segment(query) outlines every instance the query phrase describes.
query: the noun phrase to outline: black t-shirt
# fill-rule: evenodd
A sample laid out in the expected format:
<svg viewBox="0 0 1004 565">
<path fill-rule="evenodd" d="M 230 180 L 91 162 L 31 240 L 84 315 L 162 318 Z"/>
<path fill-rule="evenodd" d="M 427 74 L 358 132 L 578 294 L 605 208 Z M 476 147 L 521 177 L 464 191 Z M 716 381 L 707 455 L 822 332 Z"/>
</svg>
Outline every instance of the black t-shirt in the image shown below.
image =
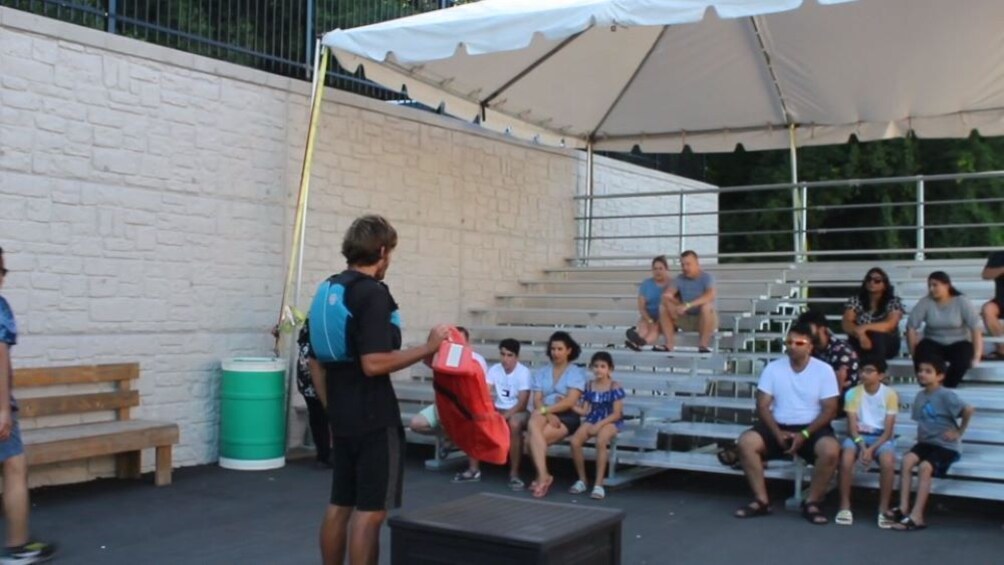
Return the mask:
<svg viewBox="0 0 1004 565">
<path fill-rule="evenodd" d="M 345 303 L 352 315 L 347 329 L 349 353 L 354 360 L 349 362 L 325 364 L 328 402 L 328 415 L 334 436 L 356 436 L 384 428 L 401 426 L 401 417 L 397 399 L 389 375 L 367 377 L 361 367 L 361 357 L 367 354 L 388 352 L 400 349 L 402 340 L 398 319 L 398 307 L 385 284 L 367 275 L 351 270 L 338 274 L 336 280 L 347 287 Z"/>
<path fill-rule="evenodd" d="M 991 253 L 986 264 L 985 268 L 995 268 L 1004 267 L 1004 251 L 1000 251 Z M 995 299 L 998 304 L 1004 304 L 1004 276 L 999 276 L 995 278 Z"/>
</svg>

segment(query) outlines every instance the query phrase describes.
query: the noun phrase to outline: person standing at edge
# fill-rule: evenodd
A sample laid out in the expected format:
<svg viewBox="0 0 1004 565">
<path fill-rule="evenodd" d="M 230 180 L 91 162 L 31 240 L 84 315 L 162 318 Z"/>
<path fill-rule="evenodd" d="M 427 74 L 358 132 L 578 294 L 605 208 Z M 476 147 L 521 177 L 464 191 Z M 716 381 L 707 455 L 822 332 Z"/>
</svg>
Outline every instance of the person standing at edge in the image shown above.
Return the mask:
<svg viewBox="0 0 1004 565">
<path fill-rule="evenodd" d="M 0 553 L 0 564 L 28 564 L 45 562 L 54 555 L 56 549 L 54 545 L 29 539 L 29 504 L 27 464 L 16 414 L 18 409 L 12 393 L 13 372 L 9 349 L 17 343 L 18 332 L 13 312 L 6 300 L 0 294 L 0 462 L 3 480 L 3 505 L 6 534 L 5 548 Z M 0 289 L 8 273 L 5 267 L 2 248 L 0 248 Z"/>
<path fill-rule="evenodd" d="M 439 324 L 430 331 L 426 343 L 403 350 L 398 307 L 383 281 L 397 243 L 397 233 L 385 218 L 369 214 L 356 219 L 347 231 L 341 249 L 349 267 L 330 280 L 345 287 L 343 303 L 351 314 L 339 338 L 343 339 L 351 360 L 323 364 L 323 378 L 314 378 L 319 397 L 324 399 L 333 437 L 333 477 L 330 501 L 321 526 L 320 545 L 324 565 L 343 564 L 347 552 L 350 565 L 374 565 L 378 563 L 380 530 L 389 510 L 400 506 L 403 480 L 404 435 L 398 403 L 390 378 L 391 373 L 408 367 L 432 355 L 447 336 L 450 327 Z"/>
</svg>

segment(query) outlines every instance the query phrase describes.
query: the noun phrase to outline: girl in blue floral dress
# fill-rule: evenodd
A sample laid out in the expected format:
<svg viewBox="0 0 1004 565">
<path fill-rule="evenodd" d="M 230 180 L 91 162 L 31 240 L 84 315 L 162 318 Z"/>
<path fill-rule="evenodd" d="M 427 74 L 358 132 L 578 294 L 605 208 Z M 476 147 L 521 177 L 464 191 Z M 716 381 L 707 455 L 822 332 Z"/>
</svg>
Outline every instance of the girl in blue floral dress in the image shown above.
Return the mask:
<svg viewBox="0 0 1004 565">
<path fill-rule="evenodd" d="M 568 491 L 572 494 L 583 494 L 587 489 L 583 445 L 590 437 L 596 437 L 596 479 L 590 497 L 597 500 L 605 498 L 605 490 L 603 486 L 608 459 L 609 445 L 623 425 L 623 402 L 625 392 L 621 385 L 612 379 L 614 364 L 609 353 L 601 351 L 593 355 L 590 364 L 594 377 L 587 385 L 580 404 L 573 409 L 583 417 L 583 421 L 570 440 L 573 459 L 579 478 Z"/>
</svg>

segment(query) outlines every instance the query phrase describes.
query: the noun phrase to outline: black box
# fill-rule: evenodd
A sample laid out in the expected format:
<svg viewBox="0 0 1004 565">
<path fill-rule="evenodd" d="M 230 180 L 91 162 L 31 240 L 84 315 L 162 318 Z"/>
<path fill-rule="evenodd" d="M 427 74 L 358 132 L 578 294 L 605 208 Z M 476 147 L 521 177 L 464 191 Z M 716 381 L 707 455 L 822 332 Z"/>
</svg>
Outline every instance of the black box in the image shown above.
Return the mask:
<svg viewBox="0 0 1004 565">
<path fill-rule="evenodd" d="M 567 565 L 619 565 L 621 561 L 621 527 L 624 511 L 569 504 L 551 503 L 499 495 L 482 493 L 435 506 L 409 512 L 390 518 L 392 565 L 506 565 L 510 564 Z"/>
</svg>

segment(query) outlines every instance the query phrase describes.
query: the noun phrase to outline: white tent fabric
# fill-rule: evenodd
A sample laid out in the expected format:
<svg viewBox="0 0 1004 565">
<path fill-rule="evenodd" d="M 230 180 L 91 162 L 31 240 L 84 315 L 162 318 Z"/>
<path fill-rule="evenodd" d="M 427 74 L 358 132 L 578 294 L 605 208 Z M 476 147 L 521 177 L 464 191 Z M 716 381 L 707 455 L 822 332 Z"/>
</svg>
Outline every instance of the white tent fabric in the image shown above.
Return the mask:
<svg viewBox="0 0 1004 565">
<path fill-rule="evenodd" d="M 1004 0 L 785 0 L 484 0 L 475 3 L 363 27 L 329 32 L 322 38 L 342 66 L 352 71 L 362 65 L 368 78 L 395 89 L 405 86 L 410 97 L 468 120 L 481 116 L 483 126 L 548 143 L 582 146 L 592 139 L 595 149 L 625 151 L 637 145 L 650 152 L 676 152 L 687 146 L 699 152 L 732 151 L 738 143 L 751 150 L 789 147 L 789 126 L 794 126 L 798 146 L 845 143 L 852 134 L 862 141 L 900 137 L 912 129 L 920 137 L 966 137 L 975 129 L 986 135 L 1004 135 Z"/>
</svg>

